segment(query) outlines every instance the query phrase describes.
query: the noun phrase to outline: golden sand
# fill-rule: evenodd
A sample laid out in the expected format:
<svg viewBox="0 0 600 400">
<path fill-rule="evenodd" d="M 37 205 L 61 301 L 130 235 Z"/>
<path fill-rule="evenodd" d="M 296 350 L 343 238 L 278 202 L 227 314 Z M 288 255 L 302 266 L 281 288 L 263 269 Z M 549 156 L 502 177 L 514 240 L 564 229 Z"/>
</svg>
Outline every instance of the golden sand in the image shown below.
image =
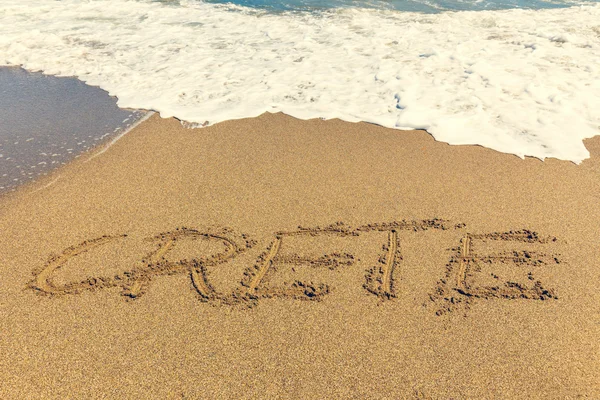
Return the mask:
<svg viewBox="0 0 600 400">
<path fill-rule="evenodd" d="M 152 117 L 97 157 L 84 156 L 47 178 L 0 199 L 0 398 L 421 398 L 425 399 L 534 398 L 555 399 L 600 398 L 600 137 L 585 142 L 593 157 L 580 165 L 553 160 L 522 159 L 475 146 L 448 146 L 419 131 L 401 132 L 370 125 L 318 120 L 301 121 L 279 114 L 228 122 L 202 129 L 186 130 L 175 120 Z"/>
</svg>

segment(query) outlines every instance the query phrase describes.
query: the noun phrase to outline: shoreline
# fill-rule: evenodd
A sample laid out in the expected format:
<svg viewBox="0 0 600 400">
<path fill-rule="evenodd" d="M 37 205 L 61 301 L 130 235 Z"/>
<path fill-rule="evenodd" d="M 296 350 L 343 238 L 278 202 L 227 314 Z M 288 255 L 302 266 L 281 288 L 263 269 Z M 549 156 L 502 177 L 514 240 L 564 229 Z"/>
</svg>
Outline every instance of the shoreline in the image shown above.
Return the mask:
<svg viewBox="0 0 600 400">
<path fill-rule="evenodd" d="M 24 193 L 31 194 L 46 189 L 60 179 L 63 171 L 67 171 L 74 165 L 81 163 L 86 163 L 99 156 L 108 150 L 112 146 L 130 132 L 146 121 L 154 115 L 155 111 L 136 110 L 136 112 L 145 112 L 146 114 L 129 126 L 123 127 L 120 132 L 115 135 L 108 135 L 107 138 L 77 154 L 74 158 L 59 166 L 35 177 L 33 180 L 25 182 L 3 192 L 0 192 L 0 202 L 4 199 L 14 196 L 18 196 Z"/>
<path fill-rule="evenodd" d="M 27 71 L 19 67 L 0 67 L 0 86 L 3 93 L 0 102 L 0 119 L 3 123 L 0 127 L 0 193 L 12 192 L 16 187 L 46 174 L 53 169 L 68 162 L 89 149 L 103 144 L 119 133 L 129 130 L 132 125 L 143 114 L 140 110 L 121 109 L 116 106 L 117 99 L 98 87 L 92 87 L 73 77 L 56 77 Z"/>
<path fill-rule="evenodd" d="M 54 184 L 38 181 L 0 198 L 0 308 L 5 310 L 0 365 L 0 397 L 25 398 L 33 392 L 43 397 L 117 397 L 196 398 L 267 397 L 306 398 L 571 398 L 600 396 L 599 258 L 600 136 L 585 141 L 592 157 L 579 165 L 567 161 L 522 159 L 478 146 L 456 146 L 438 142 L 424 131 L 400 132 L 365 123 L 348 123 L 337 120 L 300 120 L 281 114 L 268 114 L 192 130 L 155 113 L 96 157 L 81 157 L 53 172 Z"/>
<path fill-rule="evenodd" d="M 134 110 L 138 112 L 142 112 L 146 114 L 131 125 L 126 127 L 118 134 L 83 151 L 66 163 L 38 176 L 32 181 L 25 182 L 9 190 L 0 193 L 0 200 L 23 191 L 27 192 L 43 190 L 48 186 L 47 180 L 52 184 L 60 178 L 60 172 L 70 166 L 81 162 L 86 163 L 99 156 L 105 152 L 118 141 L 147 120 L 155 115 L 159 118 L 167 120 L 177 120 L 185 130 L 201 130 L 207 128 L 202 126 L 195 126 L 187 122 L 174 117 L 166 118 L 161 117 L 159 112 L 151 110 Z M 522 157 L 511 153 L 506 153 L 477 144 L 467 144 L 461 145 L 451 144 L 438 140 L 426 130 L 401 130 L 389 128 L 370 122 L 349 122 L 337 118 L 327 119 L 320 118 L 302 119 L 280 112 L 266 112 L 259 116 L 229 120 L 217 123 L 216 125 L 231 123 L 242 123 L 246 120 L 251 120 L 264 117 L 266 115 L 278 115 L 301 122 L 324 121 L 331 121 L 344 124 L 367 124 L 379 129 L 389 130 L 400 135 L 405 133 L 422 132 L 438 144 L 454 147 L 469 147 L 478 148 L 509 157 L 514 157 L 522 161 L 533 160 L 544 163 L 555 162 L 578 166 L 590 161 L 591 157 L 578 164 L 572 161 L 550 157 L 543 159 L 533 156 L 526 156 Z M 596 147 L 596 142 L 600 143 L 600 135 L 583 140 L 584 145 L 589 151 L 589 146 Z"/>
</svg>

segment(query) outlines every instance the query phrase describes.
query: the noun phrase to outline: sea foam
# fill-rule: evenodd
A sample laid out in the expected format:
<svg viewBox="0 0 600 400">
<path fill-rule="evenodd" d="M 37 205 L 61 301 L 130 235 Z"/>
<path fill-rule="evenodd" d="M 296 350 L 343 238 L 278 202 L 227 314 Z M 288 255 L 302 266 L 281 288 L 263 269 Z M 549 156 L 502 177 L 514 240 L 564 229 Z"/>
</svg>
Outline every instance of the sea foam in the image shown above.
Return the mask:
<svg viewBox="0 0 600 400">
<path fill-rule="evenodd" d="M 400 129 L 424 128 L 438 140 L 453 144 L 477 144 L 519 156 L 552 157 L 579 162 L 590 156 L 581 140 L 600 134 L 600 3 L 561 9 L 448 12 L 437 14 L 408 13 L 389 10 L 343 9 L 314 12 L 271 13 L 244 8 L 181 0 L 175 4 L 140 1 L 93 0 L 31 1 L 0 0 L 0 65 L 20 65 L 29 70 L 41 70 L 48 74 L 76 76 L 89 84 L 99 86 L 119 98 L 119 106 L 156 110 L 164 117 L 174 116 L 185 121 L 206 124 L 280 111 L 299 118 L 339 118 L 349 121 L 365 121 Z"/>
</svg>

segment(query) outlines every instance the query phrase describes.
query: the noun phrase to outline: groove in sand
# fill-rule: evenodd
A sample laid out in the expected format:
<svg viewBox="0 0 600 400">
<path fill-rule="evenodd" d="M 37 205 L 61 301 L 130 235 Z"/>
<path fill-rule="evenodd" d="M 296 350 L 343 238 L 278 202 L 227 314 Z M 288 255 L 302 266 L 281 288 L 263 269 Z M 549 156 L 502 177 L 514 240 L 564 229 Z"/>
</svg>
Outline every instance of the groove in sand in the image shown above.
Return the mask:
<svg viewBox="0 0 600 400">
<path fill-rule="evenodd" d="M 193 286 L 200 296 L 204 298 L 209 298 L 211 291 L 206 282 L 205 274 L 201 267 L 196 268 L 190 268 L 190 274 Z"/>
<path fill-rule="evenodd" d="M 254 278 L 251 282 L 249 286 L 249 291 L 254 291 L 258 286 L 264 277 L 266 273 L 272 264 L 274 259 L 278 252 L 280 247 L 281 241 L 281 236 L 277 236 L 271 246 L 268 254 L 261 266 L 258 272 Z"/>
<path fill-rule="evenodd" d="M 461 251 L 461 257 L 459 263 L 459 268 L 457 276 L 457 284 L 456 282 L 458 288 L 462 288 L 466 283 L 466 270 L 468 261 L 467 259 L 470 255 L 470 250 L 471 238 L 467 233 L 463 239 L 463 245 Z"/>
<path fill-rule="evenodd" d="M 389 232 L 388 238 L 389 240 L 388 253 L 386 258 L 386 262 L 383 273 L 383 279 L 382 288 L 385 295 L 392 295 L 392 275 L 396 259 L 396 254 L 398 247 L 398 234 L 396 230 L 393 230 Z"/>
</svg>

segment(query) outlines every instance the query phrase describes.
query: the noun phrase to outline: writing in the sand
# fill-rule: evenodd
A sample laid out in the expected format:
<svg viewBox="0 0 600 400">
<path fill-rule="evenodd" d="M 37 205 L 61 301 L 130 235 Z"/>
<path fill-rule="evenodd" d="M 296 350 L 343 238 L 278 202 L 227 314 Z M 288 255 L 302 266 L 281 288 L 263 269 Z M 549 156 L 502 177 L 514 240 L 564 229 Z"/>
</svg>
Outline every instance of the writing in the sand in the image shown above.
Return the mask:
<svg viewBox="0 0 600 400">
<path fill-rule="evenodd" d="M 227 293 L 217 291 L 209 278 L 209 269 L 228 263 L 239 255 L 255 247 L 256 242 L 246 234 L 239 234 L 230 229 L 206 230 L 180 228 L 145 239 L 154 248 L 130 269 L 108 276 L 97 276 L 59 284 L 53 278 L 60 269 L 95 248 L 106 247 L 128 237 L 124 234 L 94 238 L 63 250 L 60 254 L 51 256 L 43 267 L 35 271 L 29 287 L 41 294 L 60 295 L 73 294 L 106 288 L 121 288 L 122 295 L 130 299 L 137 299 L 147 291 L 153 279 L 159 276 L 182 274 L 189 276 L 192 287 L 201 301 L 227 305 L 243 304 L 252 305 L 265 298 L 278 298 L 319 301 L 334 290 L 329 284 L 297 279 L 287 282 L 275 282 L 274 276 L 282 267 L 294 272 L 296 268 L 309 267 L 312 271 L 346 269 L 362 262 L 349 252 L 334 252 L 317 255 L 304 255 L 281 251 L 287 244 L 297 238 L 318 239 L 355 238 L 371 234 L 382 250 L 366 271 L 362 284 L 363 291 L 385 301 L 397 298 L 396 282 L 402 276 L 403 240 L 412 234 L 427 231 L 459 231 L 461 239 L 454 248 L 438 282 L 427 297 L 436 305 L 436 313 L 440 315 L 462 308 L 468 308 L 472 302 L 481 299 L 514 299 L 547 300 L 557 298 L 554 290 L 546 287 L 535 275 L 538 270 L 560 263 L 557 255 L 538 250 L 546 249 L 558 240 L 553 237 L 545 237 L 526 229 L 504 232 L 468 233 L 465 224 L 438 219 L 373 223 L 352 227 L 340 222 L 328 226 L 308 228 L 300 227 L 294 230 L 276 232 L 267 248 L 258 255 L 255 264 L 245 270 L 237 288 Z M 182 246 L 200 253 L 188 258 L 172 259 L 176 249 Z"/>
</svg>

